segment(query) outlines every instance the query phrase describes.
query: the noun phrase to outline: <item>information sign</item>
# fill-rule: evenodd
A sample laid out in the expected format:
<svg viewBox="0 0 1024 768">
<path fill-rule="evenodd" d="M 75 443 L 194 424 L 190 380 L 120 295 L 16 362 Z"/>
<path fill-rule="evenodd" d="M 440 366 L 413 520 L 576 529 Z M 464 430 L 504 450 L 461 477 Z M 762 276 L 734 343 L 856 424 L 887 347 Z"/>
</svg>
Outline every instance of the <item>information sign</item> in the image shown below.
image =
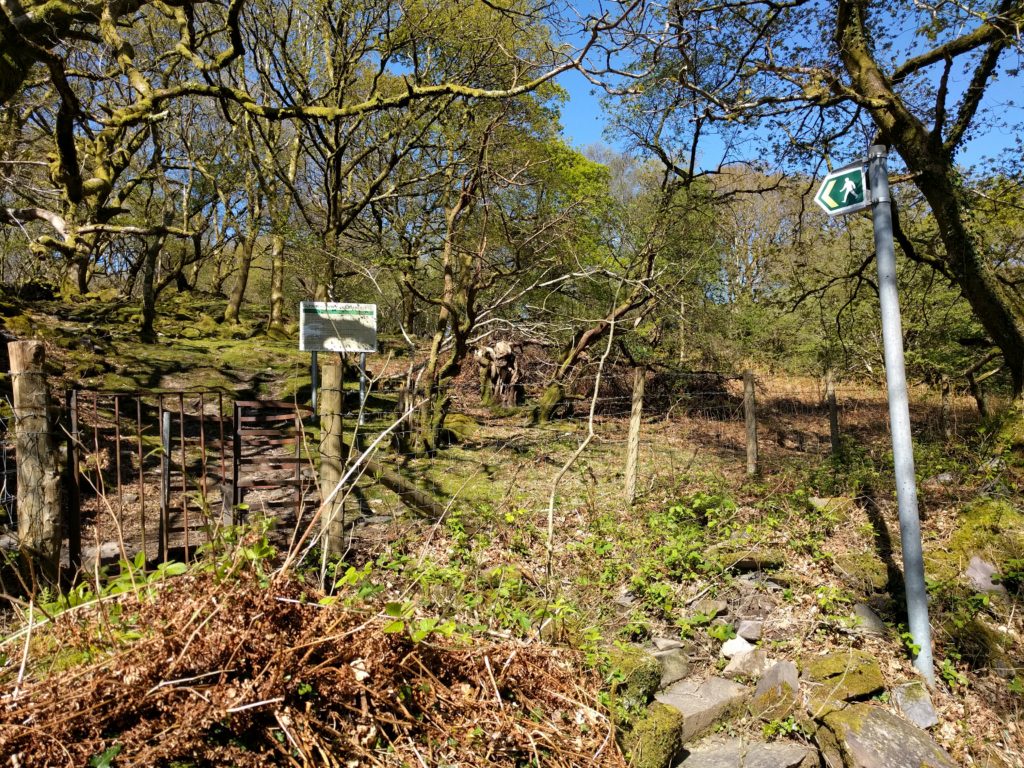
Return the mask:
<svg viewBox="0 0 1024 768">
<path fill-rule="evenodd" d="M 376 331 L 377 309 L 376 304 L 302 301 L 300 305 L 300 351 L 319 352 L 372 353 L 377 351 L 377 335 Z"/>
</svg>

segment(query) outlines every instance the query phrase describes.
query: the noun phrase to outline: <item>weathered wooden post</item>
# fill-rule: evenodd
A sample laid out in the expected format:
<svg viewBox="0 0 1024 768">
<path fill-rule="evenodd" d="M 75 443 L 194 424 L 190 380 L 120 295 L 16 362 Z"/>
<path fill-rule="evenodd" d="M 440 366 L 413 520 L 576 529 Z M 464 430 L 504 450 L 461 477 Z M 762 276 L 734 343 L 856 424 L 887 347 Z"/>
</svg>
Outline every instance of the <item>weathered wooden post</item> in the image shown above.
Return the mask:
<svg viewBox="0 0 1024 768">
<path fill-rule="evenodd" d="M 944 373 L 940 375 L 941 403 L 940 417 L 943 436 L 946 441 L 951 440 L 953 435 L 951 419 L 951 384 L 948 375 Z"/>
<path fill-rule="evenodd" d="M 830 367 L 826 372 L 826 400 L 828 409 L 828 413 L 830 433 L 831 455 L 835 458 L 841 456 L 841 444 L 839 428 L 838 413 L 834 382 L 834 377 L 832 369 Z"/>
<path fill-rule="evenodd" d="M 34 577 L 37 572 L 46 584 L 54 585 L 58 583 L 62 535 L 60 465 L 58 447 L 51 428 L 50 405 L 44 370 L 45 348 L 40 340 L 9 342 L 8 347 L 13 388 L 17 467 L 17 502 L 19 547 L 34 586 L 39 582 Z"/>
<path fill-rule="evenodd" d="M 638 457 L 639 453 L 639 441 L 642 418 L 645 378 L 645 369 L 638 365 L 634 370 L 631 412 L 627 444 L 627 453 L 625 479 L 625 495 L 627 505 L 632 505 L 635 499 L 636 491 Z"/>
<path fill-rule="evenodd" d="M 744 392 L 743 406 L 745 418 L 747 463 L 746 469 L 747 475 L 753 476 L 757 474 L 759 469 L 758 464 L 757 427 L 756 421 L 754 376 L 752 371 L 747 370 L 743 372 Z"/>
<path fill-rule="evenodd" d="M 343 475 L 343 429 L 342 422 L 343 400 L 343 365 L 340 353 L 330 353 L 321 368 L 320 419 L 321 430 L 320 457 L 321 527 L 322 545 L 327 555 L 340 555 L 344 550 L 344 522 L 342 492 L 336 489 Z"/>
</svg>

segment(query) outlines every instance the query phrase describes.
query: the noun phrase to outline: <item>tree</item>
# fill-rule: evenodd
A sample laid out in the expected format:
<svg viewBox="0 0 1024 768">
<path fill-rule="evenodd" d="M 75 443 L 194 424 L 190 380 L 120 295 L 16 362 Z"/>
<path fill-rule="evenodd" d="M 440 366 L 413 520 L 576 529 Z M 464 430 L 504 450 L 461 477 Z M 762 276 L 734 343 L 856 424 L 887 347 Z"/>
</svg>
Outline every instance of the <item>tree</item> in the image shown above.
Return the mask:
<svg viewBox="0 0 1024 768">
<path fill-rule="evenodd" d="M 985 131 L 986 107 L 999 79 L 1017 80 L 1019 71 L 1003 61 L 1019 43 L 1024 4 L 1010 0 L 946 4 L 841 0 L 834 5 L 803 0 L 787 3 L 732 0 L 711 4 L 674 0 L 663 13 L 630 30 L 636 53 L 625 103 L 633 112 L 650 114 L 635 133 L 675 174 L 692 178 L 700 170 L 698 142 L 710 133 L 716 134 L 726 158 L 735 157 L 744 140 L 774 149 L 775 158 L 792 167 L 816 169 L 823 157 L 863 155 L 865 142 L 888 144 L 899 154 L 909 179 L 930 210 L 936 238 L 917 242 L 898 229 L 897 238 L 907 256 L 934 269 L 958 287 L 990 339 L 1005 357 L 1017 395 L 1024 391 L 1024 298 L 1001 264 L 986 253 L 974 218 L 976 205 L 968 175 L 957 162 L 958 152 Z"/>
</svg>

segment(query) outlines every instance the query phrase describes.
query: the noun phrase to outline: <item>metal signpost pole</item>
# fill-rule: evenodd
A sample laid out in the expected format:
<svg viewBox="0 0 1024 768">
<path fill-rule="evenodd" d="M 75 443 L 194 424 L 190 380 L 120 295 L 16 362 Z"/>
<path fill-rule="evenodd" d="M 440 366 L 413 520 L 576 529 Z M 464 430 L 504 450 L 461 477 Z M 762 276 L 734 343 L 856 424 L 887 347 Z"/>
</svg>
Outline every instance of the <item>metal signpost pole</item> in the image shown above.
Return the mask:
<svg viewBox="0 0 1024 768">
<path fill-rule="evenodd" d="M 364 414 L 366 398 L 366 359 L 367 357 L 365 352 L 360 354 L 360 369 L 359 392 L 359 405 L 360 409 L 359 413 L 358 424 L 361 426 L 365 424 L 365 414 Z"/>
<path fill-rule="evenodd" d="M 319 377 L 318 372 L 318 363 L 317 352 L 313 351 L 311 354 L 311 403 L 313 414 L 317 414 Z"/>
<path fill-rule="evenodd" d="M 890 195 L 887 172 L 887 146 L 876 145 L 869 148 L 868 169 L 878 275 L 887 386 L 901 536 L 909 630 L 915 645 L 920 646 L 913 665 L 929 683 L 935 683 L 923 562 L 923 557 L 907 390 L 901 320 L 898 299 Z"/>
</svg>

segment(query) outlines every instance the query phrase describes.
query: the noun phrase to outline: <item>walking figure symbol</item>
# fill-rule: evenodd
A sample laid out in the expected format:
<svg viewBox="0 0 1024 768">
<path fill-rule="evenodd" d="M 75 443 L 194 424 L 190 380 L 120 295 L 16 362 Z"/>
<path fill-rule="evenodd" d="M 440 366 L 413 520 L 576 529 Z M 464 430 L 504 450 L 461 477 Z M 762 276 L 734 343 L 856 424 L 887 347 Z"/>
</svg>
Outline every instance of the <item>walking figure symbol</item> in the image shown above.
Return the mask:
<svg viewBox="0 0 1024 768">
<path fill-rule="evenodd" d="M 857 187 L 852 177 L 847 177 L 841 190 L 843 194 L 843 202 L 846 203 L 851 195 L 856 195 L 857 191 Z"/>
</svg>

